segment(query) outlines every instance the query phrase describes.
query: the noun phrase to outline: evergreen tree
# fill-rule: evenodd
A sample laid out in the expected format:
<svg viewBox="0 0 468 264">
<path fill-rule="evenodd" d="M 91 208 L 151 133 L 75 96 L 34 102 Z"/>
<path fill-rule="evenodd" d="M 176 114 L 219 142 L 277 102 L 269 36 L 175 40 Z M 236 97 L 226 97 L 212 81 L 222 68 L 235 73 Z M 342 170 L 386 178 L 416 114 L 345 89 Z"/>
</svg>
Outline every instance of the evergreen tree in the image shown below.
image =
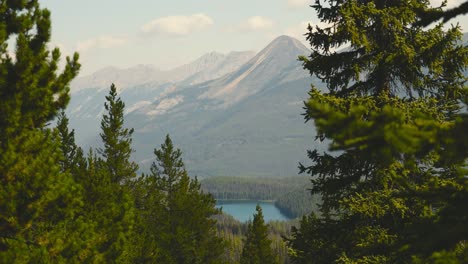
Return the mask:
<svg viewBox="0 0 468 264">
<path fill-rule="evenodd" d="M 435 127 L 452 126 L 455 115 L 459 108 L 459 101 L 465 93 L 463 71 L 467 64 L 468 49 L 457 44 L 461 36 L 459 28 L 455 26 L 444 32 L 441 24 L 429 30 L 416 25 L 421 19 L 419 11 L 430 12 L 429 1 L 389 1 L 377 0 L 370 1 L 319 1 L 313 6 L 322 22 L 329 26 L 310 28 L 307 36 L 313 51 L 309 58 L 302 57 L 305 67 L 327 85 L 328 93 L 323 93 L 313 87 L 306 105 L 306 119 L 315 121 L 318 133 L 318 140 L 330 139 L 330 153 L 320 153 L 314 150 L 308 153 L 313 165 L 307 166 L 301 165 L 301 171 L 314 175 L 312 193 L 322 194 L 321 216 L 304 218 L 290 243 L 294 250 L 292 258 L 297 263 L 397 263 L 426 258 L 438 250 L 453 250 L 463 244 L 463 235 L 444 244 L 430 243 L 431 246 L 418 247 L 419 237 L 431 231 L 415 227 L 431 226 L 437 223 L 449 205 L 443 196 L 430 196 L 435 193 L 447 193 L 445 186 L 452 186 L 454 190 L 463 188 L 456 166 L 444 165 L 440 149 L 431 147 L 437 138 Z M 334 52 L 345 44 L 351 45 L 347 49 Z M 434 243 L 438 236 L 428 237 Z"/>
<path fill-rule="evenodd" d="M 240 262 L 242 264 L 272 264 L 278 262 L 271 247 L 271 241 L 268 237 L 268 227 L 265 223 L 261 207 L 257 204 L 256 208 L 256 212 L 257 212 L 254 216 L 253 222 L 248 224 L 248 230 L 246 234 L 246 241 L 245 239 Z"/>
<path fill-rule="evenodd" d="M 98 237 L 96 248 L 99 253 L 95 261 L 105 263 L 129 263 L 131 259 L 129 240 L 133 234 L 132 231 L 134 218 L 133 211 L 133 202 L 127 190 L 119 184 L 112 183 L 111 178 L 104 161 L 93 151 L 90 149 L 85 162 L 80 168 L 82 173 L 83 185 L 85 189 L 85 195 L 87 207 L 86 216 L 96 222 L 96 230 Z"/>
<path fill-rule="evenodd" d="M 132 139 L 133 129 L 124 128 L 124 112 L 125 104 L 117 95 L 116 86 L 112 83 L 109 94 L 106 98 L 105 109 L 108 113 L 103 116 L 101 123 L 101 127 L 102 131 L 100 135 L 104 144 L 104 148 L 99 151 L 103 156 L 107 169 L 110 173 L 112 182 L 117 183 L 130 183 L 131 180 L 136 177 L 136 172 L 138 168 L 137 164 L 129 160 L 133 151 L 131 147 Z"/>
<path fill-rule="evenodd" d="M 63 110 L 58 114 L 57 127 L 58 134 L 60 138 L 62 154 L 63 154 L 63 159 L 59 162 L 61 166 L 63 172 L 73 170 L 77 164 L 77 159 L 78 151 L 82 152 L 78 147 L 75 142 L 75 135 L 74 130 L 70 131 L 68 127 L 69 121 Z"/>
<path fill-rule="evenodd" d="M 420 25 L 426 26 L 436 21 L 441 20 L 445 23 L 446 22 L 457 16 L 468 13 L 468 1 L 466 1 L 455 7 L 447 10 L 442 10 L 443 7 L 446 7 L 447 3 L 447 1 L 443 1 L 439 9 L 432 10 L 426 11 L 421 11 L 420 14 L 422 18 L 418 23 Z"/>
<path fill-rule="evenodd" d="M 101 124 L 102 131 L 101 136 L 105 147 L 99 150 L 103 157 L 99 157 L 90 150 L 87 161 L 83 164 L 84 168 L 79 176 L 86 191 L 85 197 L 88 208 L 88 217 L 97 223 L 100 239 L 97 248 L 102 257 L 101 261 L 110 262 L 126 263 L 131 262 L 134 256 L 134 249 L 131 243 L 135 221 L 134 199 L 131 194 L 130 186 L 132 179 L 136 177 L 137 165 L 129 160 L 132 152 L 131 145 L 131 135 L 134 130 L 124 128 L 124 103 L 117 97 L 116 88 L 113 84 L 106 99 L 105 108 L 107 112 L 103 117 Z"/>
<path fill-rule="evenodd" d="M 156 242 L 151 250 L 156 256 L 156 263 L 219 263 L 224 248 L 222 241 L 216 236 L 215 227 L 215 220 L 210 217 L 219 213 L 215 206 L 215 201 L 211 195 L 202 192 L 198 180 L 189 178 L 181 157 L 182 153 L 179 149 L 175 149 L 171 139 L 168 134 L 162 147 L 154 151 L 156 159 L 151 168 L 151 174 L 145 178 L 147 194 L 142 203 L 144 208 L 146 225 L 149 229 L 145 234 L 150 234 Z"/>
<path fill-rule="evenodd" d="M 135 249 L 135 263 L 158 263 L 158 259 L 160 256 L 160 250 L 158 244 L 159 234 L 157 234 L 159 223 L 154 220 L 158 219 L 162 213 L 159 204 L 162 198 L 162 193 L 159 189 L 155 188 L 155 178 L 144 174 L 135 181 L 134 186 L 132 190 L 135 201 L 136 214 L 137 214 L 135 231 L 136 235 L 131 239 Z"/>
<path fill-rule="evenodd" d="M 75 181 L 83 187 L 83 184 L 87 184 L 88 173 L 87 172 L 87 166 L 88 168 L 87 160 L 81 147 L 77 146 L 75 140 L 75 133 L 74 129 L 70 131 L 68 127 L 69 120 L 64 111 L 63 111 L 58 115 L 56 128 L 60 141 L 60 147 L 62 151 L 62 157 L 59 162 L 62 171 L 71 173 Z"/>
<path fill-rule="evenodd" d="M 37 0 L 28 1 L 1 1 L 0 6 L 0 188 L 0 263 L 39 263 L 62 262 L 77 263 L 86 261 L 94 255 L 92 229 L 79 213 L 83 211 L 79 185 L 74 182 L 70 174 L 63 172 L 58 164 L 62 157 L 58 135 L 46 126 L 69 101 L 69 83 L 77 74 L 80 67 L 77 54 L 67 60 L 63 72 L 57 72 L 60 55 L 59 49 L 48 50 L 47 45 L 50 40 L 50 12 L 40 7 Z M 15 44 L 14 57 L 10 53 L 9 42 Z"/>
<path fill-rule="evenodd" d="M 468 220 L 468 141 L 466 135 L 468 128 L 468 114 L 465 112 L 457 114 L 454 122 L 449 124 L 434 124 L 426 129 L 430 136 L 418 138 L 416 146 L 420 148 L 424 147 L 432 150 L 440 155 L 436 169 L 446 171 L 439 177 L 434 177 L 429 184 L 423 186 L 413 193 L 420 198 L 432 202 L 437 213 L 433 219 L 422 221 L 417 221 L 412 224 L 409 234 L 413 241 L 412 246 L 426 253 L 413 256 L 413 263 L 468 263 L 468 248 L 466 244 L 468 236 L 468 231 L 465 224 Z M 468 100 L 468 92 L 463 100 L 466 108 Z"/>
</svg>

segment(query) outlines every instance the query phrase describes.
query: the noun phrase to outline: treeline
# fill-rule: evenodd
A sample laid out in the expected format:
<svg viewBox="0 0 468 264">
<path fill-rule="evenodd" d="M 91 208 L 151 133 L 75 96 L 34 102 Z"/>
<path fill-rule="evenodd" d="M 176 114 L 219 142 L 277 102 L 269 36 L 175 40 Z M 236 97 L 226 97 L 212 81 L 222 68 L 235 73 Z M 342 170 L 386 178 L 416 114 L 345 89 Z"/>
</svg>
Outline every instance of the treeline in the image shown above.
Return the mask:
<svg viewBox="0 0 468 264">
<path fill-rule="evenodd" d="M 84 150 L 75 144 L 75 132 L 68 128 L 69 121 L 64 113 L 69 99 L 69 84 L 79 71 L 78 55 L 68 59 L 62 72 L 57 73 L 60 54 L 58 48 L 49 52 L 50 28 L 50 12 L 40 8 L 37 0 L 25 1 L 8 1 L 0 3 L 0 252 L 0 263 L 165 263 L 169 264 L 198 263 L 252 263 L 251 260 L 275 263 L 286 257 L 287 251 L 277 232 L 269 232 L 259 207 L 253 222 L 247 226 L 236 223 L 223 229 L 215 218 L 220 213 L 211 194 L 202 191 L 199 180 L 189 177 L 181 157 L 181 151 L 175 147 L 168 134 L 162 145 L 154 149 L 154 161 L 149 172 L 137 175 L 138 165 L 131 160 L 133 129 L 126 127 L 124 118 L 125 104 L 117 94 L 117 86 L 111 85 L 109 94 L 105 97 L 100 136 L 103 148 Z M 15 58 L 7 50 L 10 38 L 15 40 Z"/>
<path fill-rule="evenodd" d="M 301 58 L 305 67 L 327 85 L 327 93 L 313 87 L 305 104 L 305 120 L 313 120 L 318 132 L 317 140 L 329 140 L 332 153 L 309 150 L 310 164 L 300 164 L 301 171 L 311 175 L 311 192 L 320 195 L 319 212 L 303 218 L 286 240 L 289 259 L 295 263 L 468 263 L 468 230 L 465 223 L 468 218 L 468 136 L 468 115 L 459 109 L 468 105 L 468 93 L 463 72 L 468 65 L 468 48 L 459 44 L 461 33 L 457 25 L 446 30 L 440 25 L 428 29 L 417 24 L 430 14 L 443 14 L 440 8 L 432 8 L 427 1 L 328 1 L 313 4 L 325 29 L 310 26 L 307 35 L 312 47 L 312 55 Z M 203 192 L 198 181 L 188 177 L 178 150 L 168 136 L 163 144 L 154 151 L 154 163 L 147 175 L 136 175 L 137 165 L 130 160 L 133 130 L 124 127 L 124 106 L 113 85 L 106 100 L 101 129 L 102 148 L 84 151 L 74 143 L 74 133 L 67 128 L 68 119 L 62 113 L 69 100 L 69 84 L 79 71 L 78 54 L 68 58 L 62 71 L 58 73 L 60 54 L 58 49 L 50 50 L 50 12 L 40 7 L 37 0 L 24 1 L 5 0 L 0 5 L 0 263 L 221 263 L 227 259 L 244 264 L 287 262 L 286 246 L 274 238 L 290 228 L 280 223 L 265 224 L 260 206 L 247 228 L 226 219 L 226 228 L 217 227 L 214 197 Z M 348 44 L 346 52 L 337 53 L 332 50 Z M 58 116 L 58 124 L 55 129 L 49 126 Z M 15 44 L 13 57 L 8 48 L 11 43 Z M 245 235 L 240 241 L 234 232 Z M 227 189 L 222 195 L 231 195 Z"/>
<path fill-rule="evenodd" d="M 220 176 L 218 177 L 210 177 L 202 180 L 202 189 L 212 194 L 217 199 L 222 199 L 226 200 L 233 199 L 268 200 L 274 200 L 283 195 L 293 190 L 300 188 L 304 189 L 310 186 L 310 178 L 302 176 L 283 178 L 267 178 L 245 177 L 236 177 Z"/>
<path fill-rule="evenodd" d="M 78 53 L 67 59 L 63 72 L 57 73 L 60 56 L 59 49 L 49 50 L 48 45 L 50 38 L 50 12 L 40 7 L 37 0 L 26 1 L 2 1 L 0 5 L 0 242 L 0 263 L 220 263 L 225 243 L 216 234 L 216 221 L 210 217 L 219 213 L 212 196 L 201 191 L 199 181 L 189 177 L 181 157 L 181 151 L 174 146 L 168 135 L 160 147 L 154 149 L 154 161 L 149 172 L 142 175 L 137 175 L 138 165 L 131 160 L 133 129 L 125 128 L 124 113 L 125 104 L 117 95 L 117 89 L 113 84 L 105 100 L 105 110 L 101 122 L 101 132 L 102 148 L 85 150 L 75 144 L 74 131 L 68 129 L 68 118 L 63 114 L 69 100 L 69 83 L 79 73 Z M 10 55 L 7 49 L 11 39 L 14 44 L 15 56 Z M 58 122 L 56 127 L 51 127 L 50 122 Z"/>
<path fill-rule="evenodd" d="M 306 215 L 310 215 L 312 213 L 316 214 L 316 215 L 320 213 L 318 209 L 318 205 L 320 202 L 320 195 L 311 195 L 310 190 L 303 187 L 294 190 L 281 196 L 274 201 L 275 205 L 282 213 L 290 218 L 299 218 Z"/>
<path fill-rule="evenodd" d="M 218 234 L 227 244 L 223 256 L 223 261 L 226 263 L 240 263 L 246 236 L 248 232 L 248 227 L 251 222 L 242 223 L 230 215 L 222 214 L 214 217 L 217 221 L 216 225 Z M 296 220 L 282 221 L 269 221 L 266 225 L 268 228 L 268 239 L 271 240 L 271 249 L 277 263 L 291 263 L 288 254 L 288 246 L 284 238 L 289 238 L 291 235 L 292 226 L 298 226 L 300 220 Z"/>
<path fill-rule="evenodd" d="M 311 185 L 309 177 L 298 176 L 283 178 L 266 178 L 244 177 L 209 177 L 200 182 L 203 190 L 213 195 L 216 199 L 229 200 L 247 199 L 250 200 L 269 200 L 274 201 L 275 205 L 279 208 L 281 212 L 290 218 L 302 217 L 304 215 L 308 215 L 312 212 L 317 212 L 317 204 L 319 201 L 319 195 L 312 196 L 309 190 Z"/>
</svg>

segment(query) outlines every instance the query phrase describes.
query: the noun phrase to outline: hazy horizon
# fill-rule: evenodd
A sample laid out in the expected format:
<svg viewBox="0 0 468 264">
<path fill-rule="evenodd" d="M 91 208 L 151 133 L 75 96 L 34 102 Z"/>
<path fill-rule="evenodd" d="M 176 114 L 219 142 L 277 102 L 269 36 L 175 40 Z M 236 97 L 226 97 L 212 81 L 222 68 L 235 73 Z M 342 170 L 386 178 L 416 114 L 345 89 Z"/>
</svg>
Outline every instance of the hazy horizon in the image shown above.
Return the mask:
<svg viewBox="0 0 468 264">
<path fill-rule="evenodd" d="M 231 2 L 212 0 L 196 1 L 179 1 L 175 2 L 143 0 L 131 2 L 120 0 L 103 0 L 99 1 L 83 0 L 69 0 L 65 2 L 56 0 L 43 0 L 40 4 L 52 12 L 52 47 L 59 47 L 64 55 L 70 55 L 76 51 L 80 53 L 80 61 L 82 65 L 80 76 L 84 76 L 109 66 L 127 68 L 137 65 L 152 65 L 163 70 L 171 69 L 189 62 L 211 51 L 226 53 L 233 51 L 259 51 L 277 36 L 286 35 L 296 38 L 305 43 L 304 35 L 308 23 L 319 23 L 313 8 L 307 6 L 315 2 L 311 0 L 276 0 L 272 1 L 262 0 L 250 1 L 242 0 Z M 463 29 L 468 27 L 468 18 L 461 16 L 449 23 L 459 22 Z M 448 2 L 449 7 L 459 4 L 459 0 L 452 0 Z M 436 4 L 442 1 L 431 1 Z"/>
</svg>

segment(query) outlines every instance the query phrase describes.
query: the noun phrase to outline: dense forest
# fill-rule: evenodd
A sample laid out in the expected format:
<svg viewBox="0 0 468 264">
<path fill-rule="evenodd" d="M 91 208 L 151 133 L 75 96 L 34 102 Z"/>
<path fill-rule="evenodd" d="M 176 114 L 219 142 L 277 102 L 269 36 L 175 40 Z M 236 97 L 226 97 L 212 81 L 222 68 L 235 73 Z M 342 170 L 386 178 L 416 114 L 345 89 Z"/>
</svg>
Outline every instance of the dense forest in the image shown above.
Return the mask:
<svg viewBox="0 0 468 264">
<path fill-rule="evenodd" d="M 310 214 L 312 212 L 317 212 L 317 204 L 319 201 L 318 195 L 311 196 L 310 191 L 310 178 L 302 176 L 294 176 L 296 177 L 278 178 L 233 177 L 213 177 L 207 178 L 201 181 L 201 186 L 203 190 L 213 195 L 215 199 L 228 200 L 236 200 L 240 199 L 257 200 L 267 200 L 274 201 L 275 206 L 279 208 L 281 212 L 290 218 L 295 218 Z"/>
<path fill-rule="evenodd" d="M 461 32 L 457 25 L 444 27 L 445 20 L 467 11 L 465 3 L 445 14 L 440 7 L 431 7 L 428 0 L 318 1 L 312 6 L 323 26 L 309 26 L 307 37 L 312 49 L 310 56 L 300 58 L 306 70 L 326 83 L 326 92 L 312 87 L 304 108 L 306 121 L 313 120 L 318 132 L 317 140 L 330 142 L 329 152 L 308 151 L 309 163 L 300 164 L 301 172 L 310 175 L 310 193 L 321 200 L 309 199 L 310 204 L 317 204 L 318 213 L 305 216 L 298 222 L 264 222 L 261 208 L 257 207 L 252 221 L 242 224 L 216 210 L 214 197 L 203 190 L 199 181 L 189 176 L 179 150 L 168 135 L 161 146 L 155 146 L 153 163 L 149 172 L 137 175 L 138 167 L 131 159 L 133 129 L 126 127 L 124 117 L 125 106 L 113 84 L 105 101 L 105 111 L 101 123 L 102 148 L 85 150 L 75 144 L 74 131 L 68 128 L 68 119 L 63 112 L 69 101 L 69 82 L 76 77 L 80 68 L 78 53 L 67 59 L 63 68 L 59 67 L 60 49 L 49 49 L 51 34 L 50 12 L 40 6 L 38 0 L 4 0 L 0 5 L 0 263 L 307 263 L 468 263 L 468 171 L 468 126 L 466 77 L 462 74 L 468 65 L 468 48 L 460 45 Z M 281 179 L 265 184 L 217 178 L 220 197 L 231 198 L 271 198 L 291 209 L 294 199 L 305 206 L 307 198 L 293 197 L 302 193 L 280 189 Z M 429 29 L 421 25 L 439 19 L 444 20 Z M 337 52 L 344 45 L 346 50 Z"/>
<path fill-rule="evenodd" d="M 223 261 L 227 263 L 239 263 L 240 261 L 245 241 L 245 237 L 248 232 L 248 228 L 249 222 L 241 223 L 230 215 L 222 214 L 214 217 L 217 221 L 216 227 L 219 236 L 226 242 L 226 246 L 224 254 L 222 256 Z M 288 247 L 285 238 L 291 238 L 291 231 L 293 226 L 298 226 L 300 220 L 291 220 L 289 221 L 270 221 L 267 223 L 268 229 L 268 239 L 271 240 L 271 247 L 276 259 L 280 263 L 291 263 L 288 254 Z"/>
</svg>

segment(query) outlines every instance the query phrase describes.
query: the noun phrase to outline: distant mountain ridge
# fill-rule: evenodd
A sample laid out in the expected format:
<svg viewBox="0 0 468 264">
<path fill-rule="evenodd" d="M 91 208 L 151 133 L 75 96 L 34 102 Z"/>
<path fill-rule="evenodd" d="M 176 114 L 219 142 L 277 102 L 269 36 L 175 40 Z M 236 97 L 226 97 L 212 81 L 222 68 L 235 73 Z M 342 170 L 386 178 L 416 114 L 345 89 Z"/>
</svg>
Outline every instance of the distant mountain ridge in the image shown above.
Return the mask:
<svg viewBox="0 0 468 264">
<path fill-rule="evenodd" d="M 138 65 L 133 67 L 122 69 L 114 67 L 107 67 L 87 76 L 79 77 L 72 82 L 71 86 L 72 94 L 84 89 L 107 89 L 110 81 L 116 85 L 120 91 L 134 86 L 147 84 L 158 85 L 169 83 L 180 82 L 192 76 L 191 83 L 194 84 L 219 77 L 232 71 L 244 63 L 256 53 L 252 51 L 243 51 L 241 52 L 232 52 L 228 54 L 224 54 L 216 52 L 210 52 L 187 64 L 182 65 L 170 70 L 161 70 L 151 65 Z M 200 76 L 194 78 L 195 75 Z"/>
<path fill-rule="evenodd" d="M 291 67 L 295 69 L 301 65 L 297 60 L 298 55 L 306 55 L 309 51 L 305 46 L 296 39 L 286 36 L 280 36 L 271 43 L 241 67 L 238 71 L 223 77 L 214 82 L 206 92 L 202 94 L 200 98 L 205 98 L 222 100 L 227 104 L 232 104 L 248 96 L 259 92 L 263 85 L 271 81 L 272 77 L 277 77 L 283 75 L 288 74 Z M 289 80 L 284 77 L 279 81 L 283 82 Z M 304 72 L 301 77 L 308 76 Z M 224 88 L 219 89 L 220 85 Z"/>
<path fill-rule="evenodd" d="M 141 77 L 144 83 L 124 87 L 119 94 L 126 104 L 126 125 L 135 129 L 134 137 L 135 159 L 145 171 L 153 160 L 153 149 L 160 144 L 168 132 L 178 147 L 182 150 L 187 168 L 192 175 L 204 176 L 223 175 L 286 176 L 297 174 L 297 163 L 306 159 L 306 150 L 312 148 L 315 132 L 313 126 L 304 123 L 302 106 L 312 83 L 321 86 L 317 79 L 311 78 L 297 59 L 299 55 L 309 55 L 310 51 L 299 40 L 286 36 L 280 36 L 259 52 L 255 54 L 251 52 L 235 52 L 227 54 L 209 53 L 193 62 L 177 68 L 178 74 L 174 74 L 169 82 L 157 81 L 159 70 L 155 70 L 155 79 Z M 108 91 L 108 84 L 106 89 L 83 87 L 74 91 L 68 110 L 71 126 L 76 129 L 78 142 L 82 145 L 95 147 L 99 145 L 99 123 L 103 110 L 104 97 Z M 154 69 L 142 68 L 149 72 Z M 127 69 L 124 73 L 132 72 Z M 109 84 L 114 80 L 108 79 Z"/>
</svg>

